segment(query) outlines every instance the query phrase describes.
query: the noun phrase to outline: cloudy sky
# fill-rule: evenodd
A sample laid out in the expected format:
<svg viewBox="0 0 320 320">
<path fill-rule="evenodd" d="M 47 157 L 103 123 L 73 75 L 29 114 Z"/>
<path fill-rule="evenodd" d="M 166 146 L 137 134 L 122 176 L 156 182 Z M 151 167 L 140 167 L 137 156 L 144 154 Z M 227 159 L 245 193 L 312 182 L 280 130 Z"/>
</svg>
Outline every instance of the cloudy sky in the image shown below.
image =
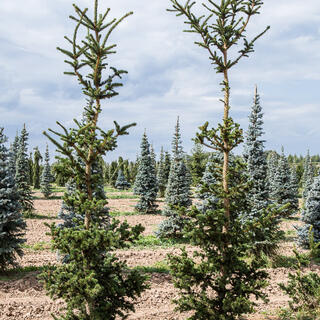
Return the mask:
<svg viewBox="0 0 320 320">
<path fill-rule="evenodd" d="M 101 126 L 106 129 L 111 127 L 114 119 L 123 124 L 137 121 L 137 127 L 131 129 L 129 136 L 120 137 L 118 150 L 107 156 L 108 161 L 121 155 L 125 158 L 135 159 L 143 132 L 146 128 L 150 141 L 158 152 L 163 145 L 165 149 L 170 149 L 170 143 L 177 116 L 181 119 L 182 138 L 185 150 L 190 152 L 197 127 L 206 121 L 215 126 L 222 116 L 221 93 L 220 89 L 221 75 L 215 73 L 209 61 L 206 51 L 194 45 L 193 41 L 197 39 L 194 35 L 183 33 L 183 19 L 165 11 L 170 7 L 170 0 L 100 0 L 101 12 L 108 7 L 112 8 L 110 16 L 117 17 L 131 10 L 135 13 L 114 32 L 111 41 L 118 44 L 117 55 L 112 55 L 111 64 L 130 73 L 124 78 L 124 87 L 119 90 L 120 95 L 104 103 Z M 305 154 L 308 148 L 312 154 L 320 153 L 320 0 L 266 0 L 260 16 L 255 16 L 248 29 L 249 37 L 263 30 L 268 24 L 272 28 L 257 44 L 249 59 L 243 60 L 230 72 L 232 117 L 246 130 L 248 123 L 247 119 L 253 99 L 254 85 L 257 83 L 265 116 L 266 148 L 279 150 L 283 144 L 287 153 Z M 55 121 L 60 121 L 70 128 L 73 118 L 80 116 L 85 101 L 76 80 L 62 74 L 66 69 L 63 56 L 56 50 L 56 46 L 67 47 L 63 37 L 72 34 L 74 24 L 68 17 L 73 11 L 71 0 L 0 0 L 0 126 L 4 126 L 10 141 L 25 122 L 30 135 L 30 147 L 39 146 L 43 151 L 47 140 L 41 133 L 48 128 L 57 129 Z M 94 0 L 77 0 L 79 7 L 92 9 Z M 49 145 L 53 153 L 54 147 Z"/>
</svg>

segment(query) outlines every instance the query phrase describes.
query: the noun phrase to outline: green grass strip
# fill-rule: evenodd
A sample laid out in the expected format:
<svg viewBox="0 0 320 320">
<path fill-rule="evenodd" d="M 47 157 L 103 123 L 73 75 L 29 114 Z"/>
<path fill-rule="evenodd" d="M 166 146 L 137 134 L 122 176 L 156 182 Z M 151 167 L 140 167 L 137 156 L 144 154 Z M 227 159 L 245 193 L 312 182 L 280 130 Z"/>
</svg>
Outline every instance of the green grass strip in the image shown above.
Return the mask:
<svg viewBox="0 0 320 320">
<path fill-rule="evenodd" d="M 136 249 L 157 248 L 181 247 L 189 242 L 185 239 L 160 239 L 153 235 L 148 235 L 146 236 L 141 236 L 138 241 L 135 242 L 131 247 Z"/>
</svg>

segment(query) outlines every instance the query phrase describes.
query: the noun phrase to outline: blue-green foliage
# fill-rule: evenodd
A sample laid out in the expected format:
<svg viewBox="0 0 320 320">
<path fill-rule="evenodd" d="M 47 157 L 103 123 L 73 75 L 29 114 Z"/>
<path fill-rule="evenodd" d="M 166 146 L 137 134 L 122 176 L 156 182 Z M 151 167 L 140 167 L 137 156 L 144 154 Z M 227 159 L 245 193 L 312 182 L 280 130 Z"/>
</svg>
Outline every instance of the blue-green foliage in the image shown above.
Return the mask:
<svg viewBox="0 0 320 320">
<path fill-rule="evenodd" d="M 28 134 L 24 125 L 19 139 L 18 152 L 16 161 L 16 165 L 15 180 L 18 191 L 20 195 L 20 203 L 22 208 L 22 212 L 27 215 L 31 214 L 34 208 L 33 205 L 32 195 L 31 188 L 29 184 L 30 179 L 28 170 L 29 166 L 29 162 L 28 158 L 27 147 Z"/>
<path fill-rule="evenodd" d="M 296 213 L 299 207 L 298 204 L 298 195 L 297 188 L 292 186 L 292 179 L 291 172 L 288 161 L 284 154 L 283 147 L 282 149 L 282 153 L 279 159 L 278 164 L 277 170 L 275 175 L 270 195 L 273 202 L 276 204 L 281 206 L 286 205 L 286 208 L 282 212 L 283 216 L 288 217 Z"/>
<path fill-rule="evenodd" d="M 208 160 L 203 176 L 201 179 L 196 191 L 196 195 L 199 201 L 196 205 L 198 210 L 203 211 L 205 214 L 207 210 L 214 210 L 217 200 L 217 199 L 214 195 L 210 190 L 210 186 L 215 185 L 216 183 L 216 179 L 213 173 L 214 171 L 214 167 L 217 161 L 221 163 L 222 157 L 218 153 L 214 153 Z"/>
<path fill-rule="evenodd" d="M 257 92 L 257 88 L 256 87 L 254 102 L 249 119 L 249 126 L 246 134 L 246 138 L 244 150 L 244 158 L 247 164 L 247 169 L 249 180 L 251 187 L 248 195 L 248 199 L 252 209 L 251 208 L 250 216 L 259 216 L 262 210 L 268 206 L 269 202 L 269 198 L 267 174 L 267 160 L 264 151 L 264 140 L 260 139 L 264 133 L 262 128 L 263 124 L 263 117 L 262 108 L 260 104 L 260 98 Z"/>
<path fill-rule="evenodd" d="M 275 151 L 272 151 L 267 157 L 267 182 L 269 190 L 269 198 L 273 197 L 272 196 L 273 191 L 275 188 L 275 177 L 277 173 L 278 166 L 279 156 Z"/>
<path fill-rule="evenodd" d="M 41 191 L 45 197 L 45 198 L 49 198 L 52 193 L 52 188 L 51 184 L 52 178 L 50 166 L 49 160 L 50 162 L 48 146 L 47 144 L 45 155 L 45 161 L 44 166 L 41 177 Z"/>
<path fill-rule="evenodd" d="M 3 133 L 3 128 L 0 128 L 0 272 L 6 269 L 10 266 L 15 266 L 17 255 L 21 257 L 23 253 L 21 246 L 25 241 L 23 238 L 26 225 L 22 218 L 20 202 L 20 197 L 15 185 L 14 177 L 14 173 L 10 167 L 9 152 L 5 145 L 7 139 Z"/>
<path fill-rule="evenodd" d="M 311 188 L 313 182 L 314 176 L 314 168 L 313 168 L 309 152 L 309 149 L 305 158 L 303 166 L 304 169 L 302 179 L 302 186 L 303 190 L 302 194 L 305 201 L 306 200 L 308 196 L 308 194 Z"/>
<path fill-rule="evenodd" d="M 141 154 L 140 152 L 138 171 L 135 181 L 133 190 L 135 194 L 140 196 L 139 201 L 135 207 L 138 212 L 149 214 L 155 213 L 157 209 L 156 199 L 158 190 L 158 186 L 156 174 L 155 162 L 150 152 L 150 146 L 147 137 L 146 133 L 144 133 L 142 139 L 140 149 L 141 147 Z"/>
<path fill-rule="evenodd" d="M 129 189 L 131 185 L 128 182 L 125 177 L 122 170 L 120 169 L 118 172 L 117 180 L 116 181 L 115 186 L 117 189 L 122 190 Z"/>
<path fill-rule="evenodd" d="M 162 214 L 169 218 L 165 220 L 159 225 L 159 228 L 156 233 L 158 237 L 180 237 L 184 225 L 185 219 L 179 215 L 176 209 L 178 207 L 188 208 L 192 204 L 190 188 L 192 181 L 191 175 L 186 165 L 181 140 L 179 118 L 178 118 L 172 143 L 173 151 L 173 157 L 171 164 L 167 187 L 165 193 L 165 207 Z"/>
<path fill-rule="evenodd" d="M 320 176 L 315 178 L 307 197 L 304 208 L 301 214 L 301 220 L 306 224 L 299 228 L 298 231 L 299 238 L 298 239 L 299 244 L 306 248 L 309 244 L 309 230 L 312 225 L 312 231 L 314 234 L 314 238 L 315 242 L 320 242 Z"/>
</svg>

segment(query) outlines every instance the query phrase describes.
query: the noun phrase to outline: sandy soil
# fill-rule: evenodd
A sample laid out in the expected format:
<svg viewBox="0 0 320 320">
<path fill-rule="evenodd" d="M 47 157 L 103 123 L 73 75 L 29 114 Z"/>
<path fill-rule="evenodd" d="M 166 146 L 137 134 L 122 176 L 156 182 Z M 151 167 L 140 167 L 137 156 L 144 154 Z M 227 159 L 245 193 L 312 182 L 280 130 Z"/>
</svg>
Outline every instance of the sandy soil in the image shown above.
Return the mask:
<svg viewBox="0 0 320 320">
<path fill-rule="evenodd" d="M 47 320 L 52 319 L 50 313 L 56 313 L 63 304 L 63 301 L 52 301 L 46 294 L 38 280 L 36 271 L 25 274 L 22 278 L 5 281 L 0 281 L 0 320 L 40 319 Z M 59 222 L 56 217 L 61 205 L 61 200 L 57 199 L 46 200 L 42 199 L 35 199 L 36 214 L 51 217 L 51 219 L 28 219 L 26 236 L 27 240 L 24 255 L 18 262 L 22 266 L 41 266 L 50 263 L 56 263 L 56 253 L 49 251 L 50 237 L 45 233 L 49 231 L 45 223 Z M 170 301 L 179 294 L 172 284 L 169 274 L 152 273 L 150 281 L 151 288 L 144 292 L 137 302 L 135 313 L 130 315 L 128 319 L 155 319 L 185 319 L 187 315 L 182 315 L 174 312 L 174 306 Z M 256 314 L 247 318 L 251 320 L 277 319 L 261 314 L 261 312 L 273 313 L 277 308 L 286 306 L 288 298 L 279 289 L 277 283 L 286 281 L 289 270 L 285 268 L 269 269 L 270 279 L 270 284 L 266 290 L 271 301 L 266 304 L 260 302 Z M 179 253 L 179 248 L 138 249 L 119 250 L 116 256 L 127 261 L 130 266 L 135 266 L 139 265 L 150 266 L 165 259 L 168 253 Z M 144 235 L 152 234 L 157 226 L 165 217 L 158 215 L 133 215 L 116 217 L 122 221 L 127 220 L 129 224 L 134 225 L 141 223 L 145 228 Z M 112 211 L 123 211 L 130 212 L 134 211 L 135 199 L 109 199 L 109 206 Z M 282 243 L 279 252 L 284 255 L 292 255 L 293 241 Z M 300 225 L 299 221 L 294 220 L 282 222 L 282 230 L 294 230 L 294 225 Z M 194 248 L 187 246 L 188 252 L 192 252 Z M 318 272 L 319 268 L 313 267 Z"/>
</svg>

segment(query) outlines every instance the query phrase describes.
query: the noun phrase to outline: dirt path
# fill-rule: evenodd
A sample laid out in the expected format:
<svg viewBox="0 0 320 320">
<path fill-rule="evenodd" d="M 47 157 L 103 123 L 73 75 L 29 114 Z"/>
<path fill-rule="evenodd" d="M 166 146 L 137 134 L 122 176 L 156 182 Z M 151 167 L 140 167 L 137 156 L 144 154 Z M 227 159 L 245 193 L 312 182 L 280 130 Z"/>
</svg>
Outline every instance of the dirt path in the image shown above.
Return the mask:
<svg viewBox="0 0 320 320">
<path fill-rule="evenodd" d="M 63 306 L 63 301 L 53 301 L 46 296 L 41 284 L 37 281 L 36 272 L 30 272 L 19 279 L 7 281 L 0 281 L 0 320 L 31 320 L 36 319 L 47 320 L 52 319 L 50 314 L 55 313 Z M 56 253 L 49 251 L 50 236 L 46 235 L 48 228 L 44 223 L 60 222 L 56 218 L 61 206 L 61 199 L 55 199 L 47 200 L 38 198 L 35 202 L 36 213 L 43 219 L 28 219 L 26 236 L 27 240 L 23 258 L 18 261 L 22 267 L 31 266 L 42 266 L 51 263 L 57 263 Z M 144 292 L 137 302 L 135 313 L 130 315 L 128 319 L 154 320 L 167 319 L 185 319 L 186 315 L 174 312 L 174 306 L 170 301 L 179 295 L 172 283 L 169 274 L 152 273 L 150 281 L 150 289 Z M 269 319 L 262 312 L 271 312 L 286 305 L 288 298 L 279 290 L 278 283 L 286 281 L 289 269 L 285 268 L 268 269 L 270 276 L 270 284 L 266 290 L 271 301 L 266 304 L 259 302 L 258 312 L 254 315 L 247 318 L 251 320 Z M 142 249 L 134 248 L 129 250 L 119 250 L 116 255 L 121 259 L 126 260 L 129 266 L 151 266 L 164 260 L 168 253 L 179 253 L 179 248 L 146 248 Z M 132 215 L 116 217 L 121 221 L 127 220 L 129 224 L 134 225 L 141 223 L 145 228 L 144 235 L 152 235 L 164 217 L 160 215 Z M 108 205 L 112 211 L 123 212 L 133 212 L 136 199 L 110 199 Z M 283 255 L 292 255 L 293 241 L 283 242 L 278 252 Z M 299 225 L 299 221 L 292 220 L 283 222 L 282 227 L 285 231 L 294 230 L 294 225 Z M 190 254 L 193 250 L 191 246 L 187 246 L 187 250 Z M 164 202 L 160 202 L 161 207 Z"/>
</svg>

